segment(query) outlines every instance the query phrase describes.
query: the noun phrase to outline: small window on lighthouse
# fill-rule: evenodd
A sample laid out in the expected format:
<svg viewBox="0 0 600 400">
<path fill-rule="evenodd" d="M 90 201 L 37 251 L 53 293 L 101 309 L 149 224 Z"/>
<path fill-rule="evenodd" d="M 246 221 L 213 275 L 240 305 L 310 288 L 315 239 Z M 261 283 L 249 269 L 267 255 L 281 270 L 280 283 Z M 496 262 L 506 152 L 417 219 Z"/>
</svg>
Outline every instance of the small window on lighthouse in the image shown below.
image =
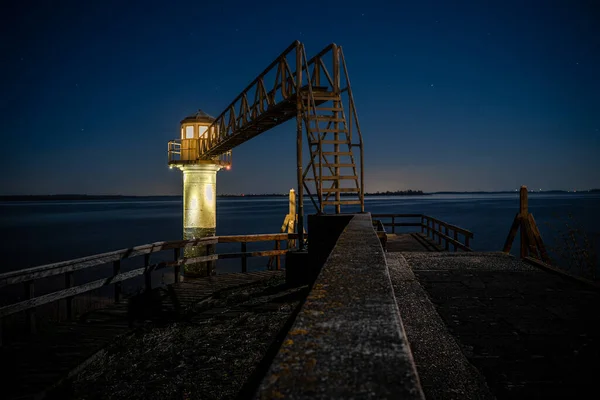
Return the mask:
<svg viewBox="0 0 600 400">
<path fill-rule="evenodd" d="M 207 130 L 208 132 L 208 127 L 206 126 L 199 126 L 199 138 L 205 138 L 206 136 Z"/>
<path fill-rule="evenodd" d="M 186 139 L 193 139 L 194 137 L 194 127 L 192 126 L 186 126 Z"/>
</svg>

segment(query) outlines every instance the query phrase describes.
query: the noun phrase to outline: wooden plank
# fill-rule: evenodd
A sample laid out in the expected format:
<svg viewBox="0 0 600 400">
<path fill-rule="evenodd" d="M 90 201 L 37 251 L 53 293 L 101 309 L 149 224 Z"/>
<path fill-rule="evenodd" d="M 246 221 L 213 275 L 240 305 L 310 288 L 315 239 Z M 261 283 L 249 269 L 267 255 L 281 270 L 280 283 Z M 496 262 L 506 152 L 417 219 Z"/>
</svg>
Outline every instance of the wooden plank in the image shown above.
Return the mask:
<svg viewBox="0 0 600 400">
<path fill-rule="evenodd" d="M 359 204 L 358 205 L 362 204 L 360 200 L 342 200 L 340 201 L 324 201 L 323 204 L 326 205 L 355 205 Z"/>
<path fill-rule="evenodd" d="M 472 252 L 473 250 L 466 243 L 464 244 L 457 240 L 441 232 L 436 232 L 436 235 L 438 235 L 438 246 L 441 242 L 442 238 L 452 244 L 453 244 L 463 250 L 466 251 Z"/>
<path fill-rule="evenodd" d="M 551 261 L 544 244 L 539 230 L 532 213 L 531 212 L 528 216 L 534 239 L 540 254 L 542 261 L 548 264 L 551 264 Z"/>
<path fill-rule="evenodd" d="M 118 304 L 121 300 L 122 292 L 122 286 L 120 282 L 116 283 L 115 282 L 114 293 L 114 302 Z M 113 262 L 113 276 L 117 276 L 120 274 L 121 270 L 121 260 L 117 260 Z"/>
<path fill-rule="evenodd" d="M 242 263 L 242 272 L 247 272 L 247 242 L 243 242 L 241 243 Z"/>
<path fill-rule="evenodd" d="M 278 240 L 284 240 L 288 239 L 288 233 L 279 233 L 277 234 L 262 234 L 244 235 L 240 235 L 222 236 L 218 237 L 218 243 L 226 243 L 249 242 L 269 241 Z"/>
<path fill-rule="evenodd" d="M 503 251 L 505 253 L 509 253 L 519 228 L 521 221 L 521 216 L 520 212 L 517 212 L 514 219 L 504 244 Z"/>
<path fill-rule="evenodd" d="M 545 270 L 550 271 L 578 282 L 597 290 L 600 289 L 600 282 L 595 282 L 569 273 L 563 270 L 546 263 L 540 260 L 530 257 L 526 257 L 522 259 L 528 263 L 532 265 Z"/>
<path fill-rule="evenodd" d="M 157 252 L 178 247 L 193 246 L 200 244 L 204 244 L 217 243 L 217 239 L 213 237 L 186 241 L 158 242 L 134 247 L 80 258 L 71 260 L 44 265 L 0 274 L 0 287 L 27 281 L 29 280 L 42 278 L 79 270 L 110 263 L 119 260 Z"/>
<path fill-rule="evenodd" d="M 35 311 L 34 307 L 28 307 L 26 313 L 26 317 L 27 331 L 30 333 L 36 333 L 36 324 Z M 34 282 L 35 281 L 31 280 L 24 283 L 24 297 L 26 302 L 32 301 L 35 297 L 34 290 Z M 0 317 L 5 316 L 0 313 Z"/>
<path fill-rule="evenodd" d="M 276 268 L 277 270 L 281 270 L 281 256 L 279 255 L 277 256 L 276 257 Z M 276 243 L 275 249 L 276 251 L 280 251 L 281 249 L 281 241 L 278 240 L 274 242 Z"/>
<path fill-rule="evenodd" d="M 357 194 L 359 189 L 355 188 L 337 188 L 333 187 L 335 188 L 322 188 L 321 191 L 324 192 L 338 192 L 351 193 L 356 192 Z"/>
<path fill-rule="evenodd" d="M 77 295 L 106 286 L 142 275 L 149 270 L 156 270 L 164 268 L 173 263 L 166 263 L 162 262 L 149 267 L 144 267 L 133 270 L 108 278 L 98 280 L 47 294 L 16 303 L 11 304 L 0 308 L 0 317 L 29 309 L 58 300 Z M 206 256 L 180 261 L 195 262 L 205 261 L 214 256 L 206 257 Z M 217 259 L 215 254 L 214 259 Z"/>
<path fill-rule="evenodd" d="M 284 255 L 289 251 L 286 249 L 280 250 L 274 250 L 256 251 L 252 252 L 234 253 L 222 253 L 218 255 L 220 259 L 238 258 L 249 257 L 262 257 L 271 256 Z"/>
<path fill-rule="evenodd" d="M 141 275 L 145 272 L 145 268 L 140 268 L 135 270 L 124 273 L 112 278 L 97 280 L 83 285 L 77 286 L 30 299 L 9 305 L 0 308 L 0 317 L 1 317 L 36 307 L 48 303 L 68 297 L 73 296 L 106 286 L 118 281 L 129 279 Z"/>
<path fill-rule="evenodd" d="M 73 297 L 67 297 L 66 300 L 66 316 L 68 321 L 72 320 L 73 316 L 72 303 Z M 69 272 L 65 274 L 65 288 L 70 288 L 74 286 L 74 279 L 73 272 Z"/>
<path fill-rule="evenodd" d="M 443 226 L 447 226 L 449 229 L 457 231 L 465 236 L 469 236 L 471 239 L 474 236 L 472 232 L 452 224 L 447 223 L 436 218 L 429 216 L 423 216 L 426 218 L 439 225 Z"/>
</svg>

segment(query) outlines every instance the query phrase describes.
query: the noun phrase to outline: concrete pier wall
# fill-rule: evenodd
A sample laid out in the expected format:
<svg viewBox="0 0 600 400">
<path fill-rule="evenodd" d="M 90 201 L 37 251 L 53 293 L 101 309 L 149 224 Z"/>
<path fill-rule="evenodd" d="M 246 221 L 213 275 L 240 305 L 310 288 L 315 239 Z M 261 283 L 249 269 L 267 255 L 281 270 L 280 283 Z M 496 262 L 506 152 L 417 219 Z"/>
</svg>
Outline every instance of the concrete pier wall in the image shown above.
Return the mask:
<svg viewBox="0 0 600 400">
<path fill-rule="evenodd" d="M 423 399 L 423 395 L 396 302 L 383 250 L 372 225 L 370 214 L 356 214 L 349 221 L 326 260 L 307 298 L 261 384 L 256 395 L 259 399 L 284 398 L 304 399 L 321 398 L 390 398 Z"/>
</svg>

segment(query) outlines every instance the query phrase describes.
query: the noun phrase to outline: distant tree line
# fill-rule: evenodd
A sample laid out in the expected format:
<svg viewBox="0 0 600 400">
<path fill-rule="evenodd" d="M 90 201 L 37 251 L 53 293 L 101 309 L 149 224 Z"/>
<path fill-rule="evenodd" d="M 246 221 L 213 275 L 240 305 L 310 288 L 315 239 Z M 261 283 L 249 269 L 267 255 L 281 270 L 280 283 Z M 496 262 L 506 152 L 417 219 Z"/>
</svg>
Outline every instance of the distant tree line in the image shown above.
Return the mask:
<svg viewBox="0 0 600 400">
<path fill-rule="evenodd" d="M 408 189 L 410 190 L 404 190 L 388 191 L 382 192 L 378 191 L 373 193 L 365 193 L 365 195 L 372 196 L 408 196 L 419 195 L 423 195 L 427 194 L 420 190 L 414 190 Z"/>
</svg>

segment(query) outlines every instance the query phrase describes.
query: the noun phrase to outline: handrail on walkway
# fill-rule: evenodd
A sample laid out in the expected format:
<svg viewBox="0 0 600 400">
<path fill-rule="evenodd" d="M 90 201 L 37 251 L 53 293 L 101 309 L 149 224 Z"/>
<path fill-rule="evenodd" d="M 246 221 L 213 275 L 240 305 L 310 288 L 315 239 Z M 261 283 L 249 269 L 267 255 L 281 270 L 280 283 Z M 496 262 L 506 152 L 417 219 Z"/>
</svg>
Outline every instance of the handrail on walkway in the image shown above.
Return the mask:
<svg viewBox="0 0 600 400">
<path fill-rule="evenodd" d="M 74 297 L 106 286 L 114 285 L 114 303 L 120 303 L 122 296 L 121 282 L 143 275 L 145 279 L 145 290 L 152 290 L 151 272 L 167 268 L 174 268 L 175 283 L 180 281 L 181 267 L 190 264 L 224 259 L 237 258 L 241 259 L 241 272 L 247 272 L 247 258 L 252 257 L 276 257 L 275 269 L 281 269 L 281 256 L 288 252 L 288 248 L 282 248 L 281 242 L 298 238 L 297 233 L 279 233 L 275 234 L 264 234 L 225 236 L 217 236 L 188 240 L 158 242 L 84 257 L 0 274 L 0 289 L 17 284 L 23 284 L 24 300 L 7 304 L 0 307 L 0 326 L 4 317 L 20 312 L 25 312 L 28 332 L 35 332 L 35 308 L 42 305 L 66 299 L 67 320 L 73 318 L 72 302 Z M 75 285 L 73 273 L 77 271 L 102 265 L 112 268 L 112 274 L 106 278 Z M 35 282 L 40 279 L 64 274 L 65 288 L 42 295 L 35 295 Z M 125 272 L 121 272 L 121 260 L 144 256 L 144 266 Z M 212 254 L 217 243 L 241 243 L 241 252 Z M 182 257 L 182 249 L 199 245 L 206 246 L 208 255 L 190 258 Z M 247 242 L 275 241 L 275 250 L 247 251 Z M 150 264 L 150 255 L 166 250 L 173 250 L 173 261 L 162 261 Z M 0 346 L 2 333 L 0 328 Z"/>
<path fill-rule="evenodd" d="M 437 240 L 438 245 L 443 245 L 446 251 L 450 251 L 450 244 L 455 252 L 459 249 L 465 251 L 473 251 L 469 244 L 474 235 L 471 231 L 461 228 L 455 225 L 449 224 L 436 218 L 422 214 L 399 214 L 381 213 L 379 214 L 372 214 L 372 219 L 383 219 L 382 223 L 384 227 L 392 227 L 391 233 L 395 234 L 395 227 L 420 227 L 421 233 L 425 234 L 433 240 Z M 397 219 L 413 219 L 413 221 L 407 222 L 396 222 Z M 459 241 L 459 235 L 463 238 L 464 242 Z"/>
</svg>

